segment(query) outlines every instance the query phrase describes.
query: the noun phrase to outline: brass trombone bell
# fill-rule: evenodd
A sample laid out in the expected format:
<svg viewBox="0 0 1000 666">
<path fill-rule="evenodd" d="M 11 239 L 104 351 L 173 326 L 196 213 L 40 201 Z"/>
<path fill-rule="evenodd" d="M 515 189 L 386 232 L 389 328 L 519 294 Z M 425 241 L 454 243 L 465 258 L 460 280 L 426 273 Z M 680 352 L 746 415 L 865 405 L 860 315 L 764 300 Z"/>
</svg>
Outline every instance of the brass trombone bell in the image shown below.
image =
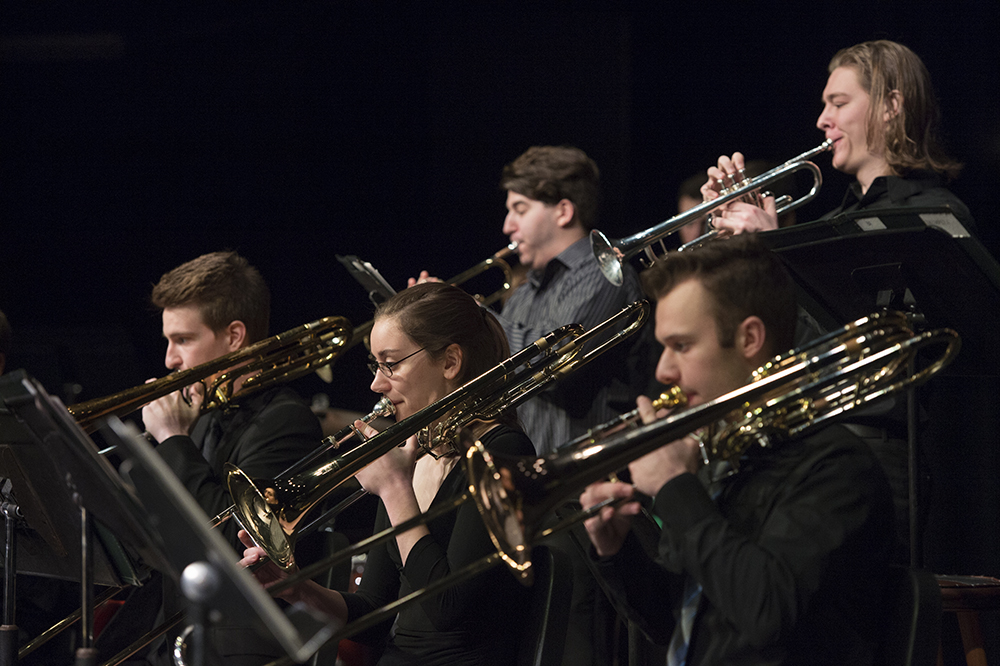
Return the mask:
<svg viewBox="0 0 1000 666">
<path fill-rule="evenodd" d="M 434 424 L 429 440 L 430 447 L 456 439 L 461 427 L 474 420 L 494 420 L 504 411 L 522 402 L 550 384 L 581 367 L 639 329 L 648 316 L 651 307 L 644 301 L 637 301 L 585 333 L 579 324 L 567 325 L 553 331 L 448 395 L 333 459 L 320 458 L 306 465 L 296 465 L 290 472 L 272 480 L 254 480 L 231 464 L 226 466 L 226 480 L 234 503 L 233 514 L 257 545 L 263 548 L 271 560 L 286 570 L 291 566 L 294 539 L 305 516 L 316 504 L 370 463 L 421 430 Z M 592 340 L 599 340 L 610 329 L 622 326 L 624 321 L 629 323 L 593 349 L 585 349 Z"/>
<path fill-rule="evenodd" d="M 206 385 L 205 399 L 202 405 L 202 411 L 227 406 L 234 395 L 234 386 L 238 379 L 244 379 L 238 393 L 241 397 L 279 383 L 293 380 L 330 363 L 349 346 L 352 336 L 352 327 L 344 317 L 325 317 L 271 337 L 184 371 L 176 372 L 154 381 L 118 393 L 69 406 L 68 410 L 83 430 L 93 432 L 98 421 L 112 415 L 122 417 L 159 398 L 199 382 Z"/>
<path fill-rule="evenodd" d="M 751 383 L 709 402 L 677 412 L 659 421 L 600 439 L 583 441 L 543 457 L 497 457 L 478 445 L 468 450 L 467 471 L 471 490 L 496 547 L 507 564 L 519 575 L 530 566 L 530 546 L 549 533 L 593 515 L 600 506 L 564 520 L 556 527 L 544 530 L 540 527 L 553 509 L 580 494 L 587 485 L 602 479 L 657 448 L 709 425 L 711 433 L 702 439 L 703 462 L 727 461 L 737 471 L 741 457 L 752 446 L 767 447 L 826 423 L 847 412 L 926 381 L 951 362 L 961 348 L 959 335 L 949 329 L 913 333 L 901 312 L 872 314 L 818 339 L 801 351 L 780 355 L 754 372 Z M 909 374 L 909 363 L 920 350 L 931 346 L 945 349 L 923 370 Z"/>
<path fill-rule="evenodd" d="M 648 229 L 630 236 L 612 241 L 596 229 L 591 231 L 591 242 L 593 251 L 603 273 L 608 280 L 617 286 L 623 284 L 623 264 L 638 252 L 649 249 L 651 245 L 718 208 L 734 200 L 749 196 L 770 185 L 800 170 L 808 170 L 813 176 L 813 184 L 809 192 L 801 197 L 782 206 L 778 214 L 800 207 L 814 198 L 822 185 L 822 172 L 810 159 L 831 149 L 834 141 L 828 139 L 814 149 L 805 152 L 781 165 L 754 178 L 746 179 L 735 184 L 715 199 L 698 205 Z"/>
</svg>

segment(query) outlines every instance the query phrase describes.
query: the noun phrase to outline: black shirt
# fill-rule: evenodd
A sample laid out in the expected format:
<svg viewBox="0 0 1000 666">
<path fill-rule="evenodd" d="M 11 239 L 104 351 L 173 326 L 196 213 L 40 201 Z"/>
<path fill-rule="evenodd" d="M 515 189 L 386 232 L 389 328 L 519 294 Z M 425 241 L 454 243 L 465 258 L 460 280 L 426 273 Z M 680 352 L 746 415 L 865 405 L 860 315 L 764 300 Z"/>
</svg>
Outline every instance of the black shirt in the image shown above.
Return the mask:
<svg viewBox="0 0 1000 666">
<path fill-rule="evenodd" d="M 599 561 L 600 571 L 631 617 L 655 643 L 668 644 L 680 609 L 687 577 L 703 587 L 687 660 L 688 666 L 726 664 L 774 665 L 779 664 L 871 664 L 880 635 L 881 595 L 893 541 L 891 496 L 884 473 L 868 448 L 839 425 L 806 437 L 781 443 L 771 450 L 757 449 L 738 474 L 709 489 L 706 480 L 686 473 L 664 485 L 654 500 L 654 512 L 664 521 L 654 562 L 632 534 L 618 555 Z"/>
<path fill-rule="evenodd" d="M 379 663 L 459 666 L 506 665 L 514 663 L 530 599 L 529 592 L 504 566 L 497 566 L 441 593 L 400 610 L 389 646 Z M 350 621 L 441 578 L 496 551 L 475 504 L 469 500 L 459 508 L 429 523 L 429 533 L 412 547 L 404 567 L 395 540 L 374 548 L 368 555 L 364 574 L 357 593 L 344 595 Z M 482 436 L 482 443 L 492 452 L 508 455 L 534 455 L 534 449 L 527 435 L 501 425 Z M 468 484 L 464 466 L 460 461 L 447 475 L 430 506 L 434 508 L 467 490 Z M 358 635 L 353 640 L 377 647 L 389 630 L 388 622 Z M 375 527 L 376 533 L 390 525 L 385 507 L 380 503 Z"/>
<path fill-rule="evenodd" d="M 820 220 L 827 220 L 844 213 L 862 210 L 872 210 L 894 208 L 940 207 L 947 206 L 968 231 L 975 234 L 975 222 L 969 210 L 961 200 L 945 187 L 943 178 L 935 172 L 917 171 L 904 176 L 881 176 L 876 178 L 866 192 L 862 194 L 860 184 L 856 181 L 852 182 L 846 191 L 840 206 L 823 216 Z"/>
</svg>

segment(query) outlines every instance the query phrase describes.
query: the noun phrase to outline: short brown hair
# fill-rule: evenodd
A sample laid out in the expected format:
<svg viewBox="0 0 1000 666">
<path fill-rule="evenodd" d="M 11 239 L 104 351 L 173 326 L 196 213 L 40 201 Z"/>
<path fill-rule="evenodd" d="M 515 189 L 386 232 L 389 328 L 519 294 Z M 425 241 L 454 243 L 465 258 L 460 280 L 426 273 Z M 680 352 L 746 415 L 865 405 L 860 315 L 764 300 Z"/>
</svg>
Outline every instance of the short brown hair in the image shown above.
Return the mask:
<svg viewBox="0 0 1000 666">
<path fill-rule="evenodd" d="M 940 114 L 928 71 L 921 59 L 906 46 L 887 40 L 879 40 L 862 43 L 843 49 L 834 55 L 827 70 L 832 73 L 837 67 L 849 67 L 855 70 L 861 87 L 868 93 L 870 100 L 869 114 L 867 120 L 867 140 L 870 147 L 881 147 L 888 163 L 897 174 L 903 175 L 915 170 L 932 170 L 953 179 L 963 166 L 947 156 L 937 135 Z M 893 90 L 898 92 L 902 98 L 899 112 L 886 123 L 881 119 Z"/>
<path fill-rule="evenodd" d="M 200 310 L 205 324 L 213 331 L 220 331 L 234 321 L 242 321 L 246 328 L 248 344 L 268 337 L 270 298 L 269 290 L 260 273 L 244 258 L 232 251 L 222 251 L 202 255 L 164 274 L 152 290 L 151 299 L 154 306 L 160 309 L 196 305 Z"/>
<path fill-rule="evenodd" d="M 597 225 L 599 202 L 599 173 L 596 163 L 578 148 L 567 146 L 534 146 L 504 167 L 500 184 L 501 189 L 514 192 L 549 205 L 554 205 L 565 198 L 573 203 L 576 210 L 575 219 L 588 231 Z"/>
<path fill-rule="evenodd" d="M 713 299 L 710 307 L 716 324 L 719 343 L 724 347 L 733 346 L 738 325 L 750 316 L 758 316 L 765 325 L 767 350 L 772 356 L 793 348 L 797 314 L 797 308 L 792 280 L 780 260 L 757 239 L 755 233 L 746 233 L 729 239 L 713 241 L 697 249 L 669 253 L 640 275 L 644 290 L 651 299 L 657 300 L 668 294 L 679 284 L 689 279 L 697 279 Z"/>
</svg>

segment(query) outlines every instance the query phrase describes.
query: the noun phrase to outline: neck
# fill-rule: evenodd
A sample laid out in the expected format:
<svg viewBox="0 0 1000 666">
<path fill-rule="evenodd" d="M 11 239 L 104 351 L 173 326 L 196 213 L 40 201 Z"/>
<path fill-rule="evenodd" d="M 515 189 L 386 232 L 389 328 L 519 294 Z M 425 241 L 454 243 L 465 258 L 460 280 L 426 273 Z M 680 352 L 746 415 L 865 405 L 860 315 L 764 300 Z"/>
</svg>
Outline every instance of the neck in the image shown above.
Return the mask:
<svg viewBox="0 0 1000 666">
<path fill-rule="evenodd" d="M 575 226 L 561 234 L 550 243 L 545 254 L 544 263 L 536 266 L 539 270 L 544 269 L 547 264 L 568 248 L 587 235 L 587 232 L 579 226 Z"/>
<path fill-rule="evenodd" d="M 861 168 L 855 176 L 862 190 L 862 194 L 866 193 L 876 178 L 893 174 L 893 170 L 884 159 L 882 159 L 869 166 Z"/>
</svg>

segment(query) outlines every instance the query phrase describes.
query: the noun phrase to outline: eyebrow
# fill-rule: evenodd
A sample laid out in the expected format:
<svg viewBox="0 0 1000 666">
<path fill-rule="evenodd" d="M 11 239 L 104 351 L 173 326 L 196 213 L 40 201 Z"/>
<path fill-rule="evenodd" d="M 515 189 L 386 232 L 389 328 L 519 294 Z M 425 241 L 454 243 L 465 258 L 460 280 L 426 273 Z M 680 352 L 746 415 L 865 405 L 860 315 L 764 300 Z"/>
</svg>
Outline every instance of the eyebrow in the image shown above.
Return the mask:
<svg viewBox="0 0 1000 666">
<path fill-rule="evenodd" d="M 821 98 L 821 101 L 831 101 L 839 97 L 850 97 L 849 93 L 843 92 L 833 92 L 828 94 Z"/>
</svg>

